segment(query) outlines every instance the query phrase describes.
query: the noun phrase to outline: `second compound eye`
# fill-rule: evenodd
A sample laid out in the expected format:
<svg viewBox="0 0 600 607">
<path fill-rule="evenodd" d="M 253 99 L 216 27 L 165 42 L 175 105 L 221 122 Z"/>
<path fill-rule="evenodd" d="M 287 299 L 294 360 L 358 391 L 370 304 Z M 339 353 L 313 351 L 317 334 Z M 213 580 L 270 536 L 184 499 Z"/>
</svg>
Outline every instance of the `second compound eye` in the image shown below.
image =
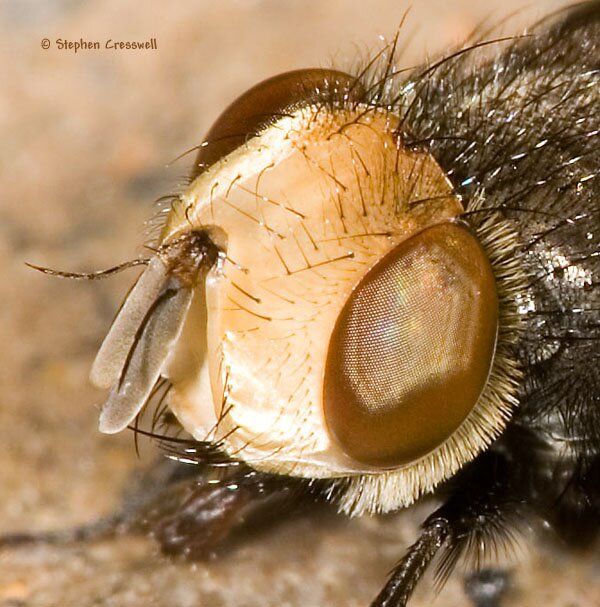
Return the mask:
<svg viewBox="0 0 600 607">
<path fill-rule="evenodd" d="M 476 405 L 486 383 L 493 361 L 498 321 L 498 303 L 493 273 L 483 248 L 469 230 L 456 224 L 447 223 L 429 228 L 403 242 L 377 263 L 353 290 L 337 321 L 330 339 L 324 378 L 324 413 L 329 430 L 344 452 L 356 461 L 376 467 L 393 467 L 413 462 L 437 448 L 456 431 Z"/>
<path fill-rule="evenodd" d="M 244 93 L 225 109 L 212 126 L 198 152 L 191 177 L 195 178 L 205 170 L 257 134 L 272 122 L 284 116 L 295 108 L 313 103 L 324 102 L 338 104 L 350 102 L 359 98 L 364 90 L 356 78 L 338 70 L 313 68 L 286 72 L 270 78 L 254 86 Z"/>
</svg>

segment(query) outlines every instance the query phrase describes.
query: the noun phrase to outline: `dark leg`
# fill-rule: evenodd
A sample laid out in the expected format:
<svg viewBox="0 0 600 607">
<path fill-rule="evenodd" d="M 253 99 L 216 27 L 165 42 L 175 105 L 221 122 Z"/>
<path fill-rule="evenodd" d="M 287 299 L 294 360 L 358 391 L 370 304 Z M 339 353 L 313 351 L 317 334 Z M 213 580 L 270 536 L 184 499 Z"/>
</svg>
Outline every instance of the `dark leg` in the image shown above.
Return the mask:
<svg viewBox="0 0 600 607">
<path fill-rule="evenodd" d="M 474 564 L 477 569 L 483 558 L 500 546 L 512 540 L 511 519 L 517 512 L 518 502 L 514 497 L 507 462 L 499 455 L 489 452 L 482 455 L 454 478 L 447 501 L 424 521 L 421 535 L 394 569 L 389 580 L 370 607 L 401 607 L 405 606 L 419 580 L 437 552 L 441 550 L 440 560 L 436 571 L 436 581 L 438 585 L 443 584 L 462 555 L 474 558 Z"/>
<path fill-rule="evenodd" d="M 103 517 L 91 523 L 75 527 L 62 530 L 41 532 L 22 532 L 8 533 L 0 536 L 0 549 L 4 548 L 20 546 L 30 544 L 49 544 L 62 545 L 85 541 L 90 541 L 107 538 L 115 535 L 123 521 L 121 513 L 114 513 L 116 514 Z"/>
<path fill-rule="evenodd" d="M 449 534 L 448 521 L 429 517 L 423 525 L 423 530 L 419 538 L 408 550 L 405 556 L 396 566 L 388 582 L 370 607 L 402 607 L 406 604 L 418 582 L 429 564 L 437 552 L 447 539 Z"/>
</svg>

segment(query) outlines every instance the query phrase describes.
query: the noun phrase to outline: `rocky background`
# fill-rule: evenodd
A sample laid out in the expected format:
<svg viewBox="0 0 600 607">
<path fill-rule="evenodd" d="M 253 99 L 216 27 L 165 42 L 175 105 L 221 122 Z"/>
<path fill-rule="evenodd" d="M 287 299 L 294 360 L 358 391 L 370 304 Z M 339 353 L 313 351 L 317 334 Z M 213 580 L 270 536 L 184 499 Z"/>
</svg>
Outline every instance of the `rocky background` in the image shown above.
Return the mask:
<svg viewBox="0 0 600 607">
<path fill-rule="evenodd" d="M 131 271 L 107 281 L 82 283 L 46 277 L 25 267 L 25 261 L 72 270 L 101 269 L 140 254 L 145 238 L 145 221 L 152 215 L 154 199 L 176 190 L 190 160 L 165 165 L 196 143 L 227 103 L 259 80 L 282 71 L 309 66 L 345 66 L 379 48 L 381 36 L 392 37 L 409 3 L 398 0 L 171 0 L 107 0 L 1 0 L 0 5 L 0 435 L 0 532 L 62 528 L 91 520 L 115 508 L 133 470 L 153 461 L 153 447 L 143 444 L 141 460 L 136 457 L 131 433 L 107 437 L 96 432 L 98 407 L 104 396 L 86 383 L 91 361 L 133 276 Z M 426 503 L 397 516 L 352 520 L 311 513 L 275 528 L 208 562 L 193 564 L 161 558 L 150 539 L 125 537 L 86 545 L 21 547 L 0 551 L 0 607 L 149 607 L 321 607 L 366 607 L 384 581 L 387 572 L 416 534 L 418 523 L 434 505 Z M 513 582 L 505 606 L 588 607 L 600 604 L 600 561 L 597 555 L 573 555 L 530 538 L 512 566 Z M 425 0 L 413 2 L 404 31 L 412 36 L 403 61 L 409 66 L 463 40 L 484 17 L 496 22 L 512 14 L 503 31 L 512 33 L 565 2 L 540 1 L 523 8 L 524 1 Z M 432 591 L 430 577 L 421 585 L 411 605 L 467 606 L 460 575 L 455 575 L 439 596 Z M 57 40 L 157 40 L 158 50 L 59 50 Z M 51 41 L 48 50 L 41 48 L 44 37 Z"/>
</svg>

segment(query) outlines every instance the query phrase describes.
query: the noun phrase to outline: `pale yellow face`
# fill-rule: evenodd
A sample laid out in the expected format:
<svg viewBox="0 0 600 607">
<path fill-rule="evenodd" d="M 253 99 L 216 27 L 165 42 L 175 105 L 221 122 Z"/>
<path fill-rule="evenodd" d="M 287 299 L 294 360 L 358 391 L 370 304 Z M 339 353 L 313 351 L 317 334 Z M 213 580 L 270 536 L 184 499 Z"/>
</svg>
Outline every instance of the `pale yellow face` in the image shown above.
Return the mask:
<svg viewBox="0 0 600 607">
<path fill-rule="evenodd" d="M 381 466 L 355 459 L 335 439 L 325 413 L 324 379 L 331 338 L 337 319 L 356 286 L 374 265 L 396 247 L 432 226 L 453 221 L 463 210 L 447 179 L 430 155 L 403 149 L 396 133 L 399 119 L 387 113 L 357 108 L 331 115 L 309 106 L 282 120 L 195 179 L 171 213 L 162 238 L 166 243 L 189 230 L 211 228 L 224 239 L 227 258 L 207 275 L 205 292 L 193 305 L 207 308 L 207 337 L 193 325 L 183 331 L 180 356 L 175 355 L 170 378 L 173 384 L 171 407 L 186 429 L 197 439 L 223 440 L 228 451 L 261 468 L 305 476 L 328 477 L 377 469 Z M 184 363 L 195 349 L 195 366 Z M 484 380 L 491 362 L 489 345 L 486 364 Z M 491 346 L 495 338 L 495 326 L 491 327 Z M 472 393 L 465 407 L 473 407 Z M 432 405 L 444 412 L 443 403 Z M 401 428 L 397 441 L 403 441 Z M 459 314 L 453 322 L 464 320 Z"/>
</svg>

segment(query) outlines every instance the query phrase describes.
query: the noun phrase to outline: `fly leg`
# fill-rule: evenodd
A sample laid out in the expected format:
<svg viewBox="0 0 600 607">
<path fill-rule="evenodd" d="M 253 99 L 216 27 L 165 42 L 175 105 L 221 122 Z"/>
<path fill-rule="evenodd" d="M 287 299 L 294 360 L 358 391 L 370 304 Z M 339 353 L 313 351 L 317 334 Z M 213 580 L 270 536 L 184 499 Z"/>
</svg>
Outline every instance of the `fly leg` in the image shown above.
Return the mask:
<svg viewBox="0 0 600 607">
<path fill-rule="evenodd" d="M 420 536 L 394 568 L 388 581 L 370 607 L 401 607 L 405 606 L 420 579 L 433 559 L 438 555 L 438 560 L 435 575 L 437 585 L 442 586 L 461 556 L 473 557 L 476 570 L 487 553 L 493 554 L 494 550 L 514 539 L 513 532 L 514 518 L 518 511 L 519 503 L 514 491 L 508 462 L 500 455 L 489 452 L 480 456 L 455 477 L 445 503 L 428 517 L 423 524 Z M 489 601 L 481 605 L 495 605 Z"/>
</svg>

